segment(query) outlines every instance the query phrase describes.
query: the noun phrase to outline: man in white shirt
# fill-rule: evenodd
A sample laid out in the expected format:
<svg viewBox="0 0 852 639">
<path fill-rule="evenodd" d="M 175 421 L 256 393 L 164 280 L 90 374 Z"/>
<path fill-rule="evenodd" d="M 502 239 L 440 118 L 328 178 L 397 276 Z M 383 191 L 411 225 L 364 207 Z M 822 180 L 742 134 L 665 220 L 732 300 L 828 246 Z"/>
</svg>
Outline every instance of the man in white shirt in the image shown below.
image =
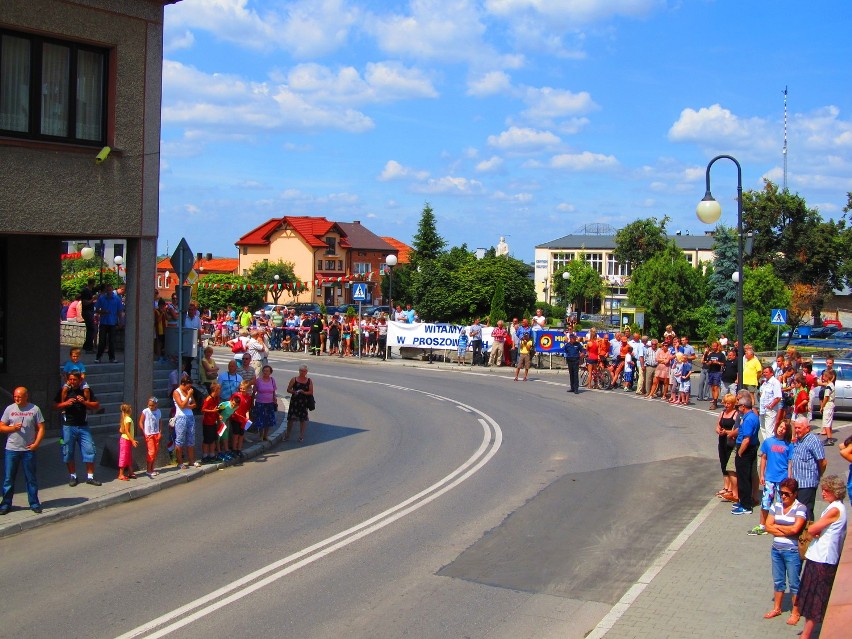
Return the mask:
<svg viewBox="0 0 852 639">
<path fill-rule="evenodd" d="M 759 389 L 759 408 L 760 428 L 759 435 L 761 443 L 764 440 L 774 435 L 774 431 L 778 416 L 778 411 L 783 400 L 783 394 L 780 381 L 774 376 L 772 368 L 769 366 L 763 367 L 763 379 Z"/>
</svg>

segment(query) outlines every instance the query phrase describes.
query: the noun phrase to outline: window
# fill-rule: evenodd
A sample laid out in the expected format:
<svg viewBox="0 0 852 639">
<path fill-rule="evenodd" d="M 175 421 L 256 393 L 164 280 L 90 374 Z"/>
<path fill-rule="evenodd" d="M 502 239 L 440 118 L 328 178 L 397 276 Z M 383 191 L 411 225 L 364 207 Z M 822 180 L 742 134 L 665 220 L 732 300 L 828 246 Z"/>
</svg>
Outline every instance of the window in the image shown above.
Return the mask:
<svg viewBox="0 0 852 639">
<path fill-rule="evenodd" d="M 322 271 L 323 269 L 323 260 L 321 259 L 320 258 L 317 262 L 317 269 L 318 271 Z"/>
<path fill-rule="evenodd" d="M 367 262 L 357 262 L 353 264 L 354 268 L 354 273 L 357 275 L 365 275 L 371 272 L 371 264 Z"/>
<path fill-rule="evenodd" d="M 326 250 L 325 255 L 335 255 L 336 251 L 336 238 L 330 236 L 325 238 L 326 243 L 328 248 Z"/>
<path fill-rule="evenodd" d="M 628 265 L 618 262 L 613 254 L 608 254 L 607 259 L 607 270 L 606 275 L 611 276 L 627 276 L 631 274 L 631 270 Z"/>
<path fill-rule="evenodd" d="M 156 286 L 159 290 L 160 289 L 164 288 L 163 283 L 163 274 L 159 274 L 157 275 Z"/>
<path fill-rule="evenodd" d="M 586 262 L 600 274 L 603 274 L 603 253 L 587 253 L 585 256 Z"/>
<path fill-rule="evenodd" d="M 101 145 L 106 141 L 106 91 L 108 54 L 107 49 L 49 39 L 34 35 L 0 30 L 0 134 L 33 139 Z"/>
<path fill-rule="evenodd" d="M 336 262 L 335 260 L 326 260 L 325 263 L 325 269 L 328 271 L 333 271 L 335 270 Z"/>
<path fill-rule="evenodd" d="M 244 255 L 248 255 L 248 246 L 243 246 L 242 249 L 242 254 Z"/>
<path fill-rule="evenodd" d="M 338 260 L 337 263 L 337 270 L 342 271 L 344 270 L 343 262 L 342 260 Z"/>
<path fill-rule="evenodd" d="M 116 243 L 113 247 L 113 253 L 114 257 L 119 256 L 124 257 L 125 244 L 121 243 Z"/>
<path fill-rule="evenodd" d="M 567 266 L 567 264 L 575 259 L 575 253 L 552 253 L 552 265 L 551 274 L 562 270 Z"/>
</svg>

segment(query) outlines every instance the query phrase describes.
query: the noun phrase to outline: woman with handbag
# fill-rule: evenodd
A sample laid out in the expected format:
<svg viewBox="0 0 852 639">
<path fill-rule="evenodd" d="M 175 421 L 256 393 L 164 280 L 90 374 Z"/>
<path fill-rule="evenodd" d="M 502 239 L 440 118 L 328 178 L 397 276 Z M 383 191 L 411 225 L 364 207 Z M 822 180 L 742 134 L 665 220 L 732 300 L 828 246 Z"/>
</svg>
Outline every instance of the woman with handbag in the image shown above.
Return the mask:
<svg viewBox="0 0 852 639">
<path fill-rule="evenodd" d="M 823 620 L 834 581 L 847 530 L 847 514 L 842 500 L 846 497 L 846 488 L 842 479 L 835 474 L 823 478 L 821 482 L 822 498 L 828 505 L 818 520 L 809 526 L 808 532 L 814 538 L 805 555 L 806 561 L 800 584 L 798 601 L 799 611 L 806 620 L 800 639 L 810 639 L 815 625 Z"/>
<path fill-rule="evenodd" d="M 314 390 L 312 381 L 308 376 L 308 367 L 304 365 L 299 367 L 298 375 L 290 380 L 287 391 L 291 396 L 287 417 L 287 427 L 282 441 L 288 441 L 291 433 L 294 421 L 298 420 L 300 424 L 299 442 L 303 442 L 309 418 L 308 412 L 315 408 Z"/>
</svg>

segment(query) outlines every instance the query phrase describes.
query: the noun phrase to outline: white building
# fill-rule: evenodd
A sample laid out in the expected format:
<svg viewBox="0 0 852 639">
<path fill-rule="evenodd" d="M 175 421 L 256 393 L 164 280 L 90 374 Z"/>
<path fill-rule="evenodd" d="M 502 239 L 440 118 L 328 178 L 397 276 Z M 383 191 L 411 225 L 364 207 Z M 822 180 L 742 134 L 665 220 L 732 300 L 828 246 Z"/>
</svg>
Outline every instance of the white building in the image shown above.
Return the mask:
<svg viewBox="0 0 852 639">
<path fill-rule="evenodd" d="M 610 234 L 577 234 L 567 235 L 535 247 L 535 268 L 534 279 L 537 298 L 552 304 L 558 302 L 553 293 L 552 278 L 553 274 L 561 271 L 567 264 L 583 255 L 585 259 L 607 282 L 610 287 L 609 293 L 604 300 L 602 309 L 578 309 L 582 312 L 600 312 L 604 314 L 617 311 L 627 299 L 627 288 L 631 271 L 628 266 L 617 261 L 614 256 L 615 244 L 614 228 Z M 694 266 L 716 260 L 713 250 L 714 238 L 710 235 L 698 235 L 678 234 L 668 236 L 683 251 L 687 260 Z"/>
</svg>

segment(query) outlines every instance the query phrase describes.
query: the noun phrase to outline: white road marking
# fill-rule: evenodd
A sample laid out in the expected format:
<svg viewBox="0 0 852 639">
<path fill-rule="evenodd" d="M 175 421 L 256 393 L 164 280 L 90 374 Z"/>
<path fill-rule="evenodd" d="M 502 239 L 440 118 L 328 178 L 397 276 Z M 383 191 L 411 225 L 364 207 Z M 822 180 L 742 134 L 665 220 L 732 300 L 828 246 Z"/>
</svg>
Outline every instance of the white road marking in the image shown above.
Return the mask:
<svg viewBox="0 0 852 639">
<path fill-rule="evenodd" d="M 339 379 L 375 384 L 419 393 L 456 404 L 460 409 L 479 415 L 478 420 L 483 429 L 483 439 L 477 450 L 460 466 L 440 480 L 415 495 L 359 524 L 270 564 L 119 636 L 118 639 L 129 639 L 143 636 L 153 639 L 165 636 L 296 571 L 397 521 L 421 508 L 463 483 L 487 464 L 502 446 L 502 430 L 496 421 L 480 410 L 447 397 L 441 397 L 422 391 L 376 382 L 333 376 Z"/>
</svg>

